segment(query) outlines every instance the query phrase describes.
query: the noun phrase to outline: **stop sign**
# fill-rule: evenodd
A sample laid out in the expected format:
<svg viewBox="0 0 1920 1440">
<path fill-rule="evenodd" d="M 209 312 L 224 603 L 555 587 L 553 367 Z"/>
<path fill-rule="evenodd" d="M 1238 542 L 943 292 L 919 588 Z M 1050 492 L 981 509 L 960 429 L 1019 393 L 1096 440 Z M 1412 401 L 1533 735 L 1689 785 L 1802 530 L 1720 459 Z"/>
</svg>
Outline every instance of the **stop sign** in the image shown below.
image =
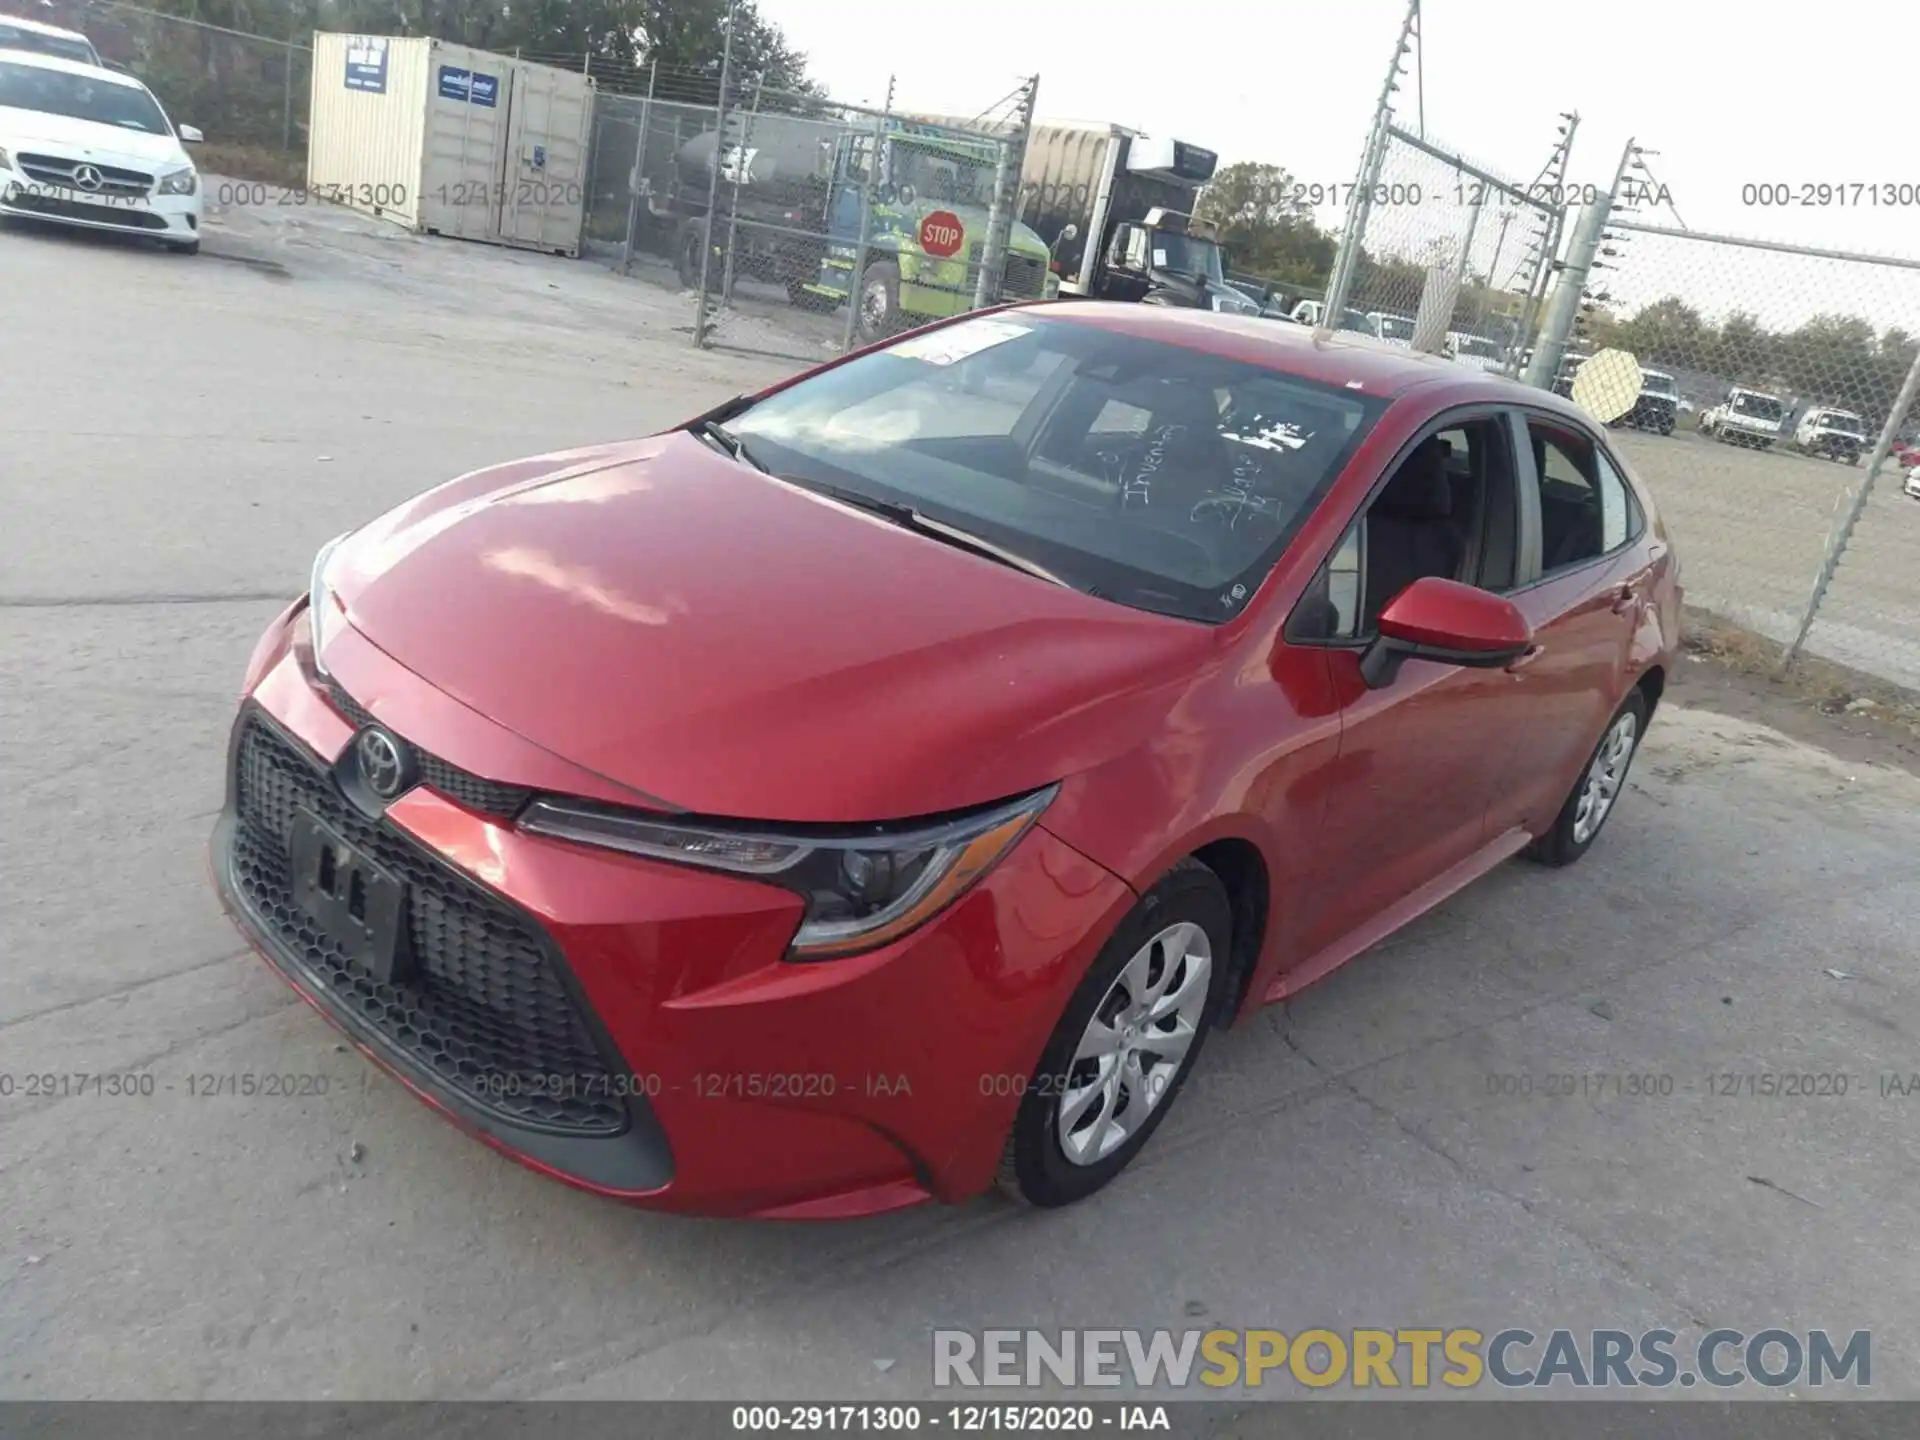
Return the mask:
<svg viewBox="0 0 1920 1440">
<path fill-rule="evenodd" d="M 922 220 L 918 236 L 921 249 L 930 256 L 944 259 L 958 254 L 964 239 L 962 223 L 957 215 L 947 210 L 935 210 Z"/>
</svg>

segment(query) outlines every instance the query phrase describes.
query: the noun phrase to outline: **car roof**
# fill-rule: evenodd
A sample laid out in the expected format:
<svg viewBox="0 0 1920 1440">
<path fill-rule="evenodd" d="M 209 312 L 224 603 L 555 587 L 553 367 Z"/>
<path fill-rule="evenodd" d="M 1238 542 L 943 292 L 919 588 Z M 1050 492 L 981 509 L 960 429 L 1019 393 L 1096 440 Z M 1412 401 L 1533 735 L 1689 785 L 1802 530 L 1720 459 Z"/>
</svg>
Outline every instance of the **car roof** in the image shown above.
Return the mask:
<svg viewBox="0 0 1920 1440">
<path fill-rule="evenodd" d="M 1017 308 L 1169 344 L 1182 345 L 1305 380 L 1380 397 L 1399 398 L 1416 389 L 1435 388 L 1439 403 L 1487 402 L 1529 405 L 1591 422 L 1590 415 L 1544 390 L 1460 365 L 1444 355 L 1422 353 L 1347 331 L 1324 332 L 1256 317 L 1172 307 L 1076 300 L 1032 303 Z"/>
<path fill-rule="evenodd" d="M 24 17 L 4 13 L 0 13 L 0 24 L 59 38 L 83 41 L 91 45 L 86 35 L 81 32 Z"/>
<path fill-rule="evenodd" d="M 10 64 L 19 64 L 56 71 L 108 82 L 145 91 L 146 87 L 136 78 L 107 68 L 30 51 L 20 51 L 0 48 L 0 61 Z"/>
</svg>

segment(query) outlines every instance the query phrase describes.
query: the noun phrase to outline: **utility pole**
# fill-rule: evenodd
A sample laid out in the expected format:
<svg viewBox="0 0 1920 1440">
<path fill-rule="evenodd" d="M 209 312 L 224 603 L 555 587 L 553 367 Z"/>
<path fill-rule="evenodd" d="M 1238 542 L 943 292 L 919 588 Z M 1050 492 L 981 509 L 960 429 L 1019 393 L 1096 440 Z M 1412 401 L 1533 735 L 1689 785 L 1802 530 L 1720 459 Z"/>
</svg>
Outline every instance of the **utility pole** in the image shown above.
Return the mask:
<svg viewBox="0 0 1920 1440">
<path fill-rule="evenodd" d="M 1637 150 L 1630 138 L 1623 151 L 1609 192 L 1584 209 L 1569 244 L 1531 362 L 1525 376 L 1525 382 L 1538 388 L 1552 388 L 1577 320 L 1588 278 L 1605 236 L 1605 227 L 1628 168 Z"/>
<path fill-rule="evenodd" d="M 1020 185 L 1033 122 L 1039 76 L 1031 76 L 1019 89 L 1014 123 L 1000 144 L 986 240 L 973 296 L 973 308 L 980 309 L 1000 301 L 1007 255 L 1019 205 Z"/>
</svg>

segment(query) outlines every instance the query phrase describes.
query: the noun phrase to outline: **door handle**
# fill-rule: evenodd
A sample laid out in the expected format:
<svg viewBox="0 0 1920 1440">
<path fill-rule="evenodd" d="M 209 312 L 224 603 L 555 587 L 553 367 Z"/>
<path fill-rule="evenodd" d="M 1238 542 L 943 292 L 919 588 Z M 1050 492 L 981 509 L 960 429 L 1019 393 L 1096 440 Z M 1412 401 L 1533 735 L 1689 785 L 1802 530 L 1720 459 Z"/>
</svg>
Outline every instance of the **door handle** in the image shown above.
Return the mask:
<svg viewBox="0 0 1920 1440">
<path fill-rule="evenodd" d="M 1544 652 L 1544 647 L 1536 644 L 1530 646 L 1527 650 L 1507 664 L 1505 668 L 1508 673 L 1518 673 L 1536 661 Z"/>
</svg>

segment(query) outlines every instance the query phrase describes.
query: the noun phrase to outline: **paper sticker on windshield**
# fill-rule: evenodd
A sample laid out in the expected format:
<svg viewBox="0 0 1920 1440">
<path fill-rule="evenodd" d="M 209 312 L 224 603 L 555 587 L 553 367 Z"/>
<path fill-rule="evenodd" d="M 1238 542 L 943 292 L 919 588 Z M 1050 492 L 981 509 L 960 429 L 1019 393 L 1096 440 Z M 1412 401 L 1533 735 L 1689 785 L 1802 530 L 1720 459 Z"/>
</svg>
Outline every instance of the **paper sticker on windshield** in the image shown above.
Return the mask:
<svg viewBox="0 0 1920 1440">
<path fill-rule="evenodd" d="M 938 329 L 926 335 L 913 337 L 894 346 L 889 353 L 941 366 L 950 365 L 990 348 L 1028 334 L 1033 327 L 997 317 L 981 317 Z"/>
<path fill-rule="evenodd" d="M 1154 249 L 1153 254 L 1153 265 L 1157 268 L 1167 268 L 1169 264 L 1169 252 L 1164 249 Z"/>
</svg>

